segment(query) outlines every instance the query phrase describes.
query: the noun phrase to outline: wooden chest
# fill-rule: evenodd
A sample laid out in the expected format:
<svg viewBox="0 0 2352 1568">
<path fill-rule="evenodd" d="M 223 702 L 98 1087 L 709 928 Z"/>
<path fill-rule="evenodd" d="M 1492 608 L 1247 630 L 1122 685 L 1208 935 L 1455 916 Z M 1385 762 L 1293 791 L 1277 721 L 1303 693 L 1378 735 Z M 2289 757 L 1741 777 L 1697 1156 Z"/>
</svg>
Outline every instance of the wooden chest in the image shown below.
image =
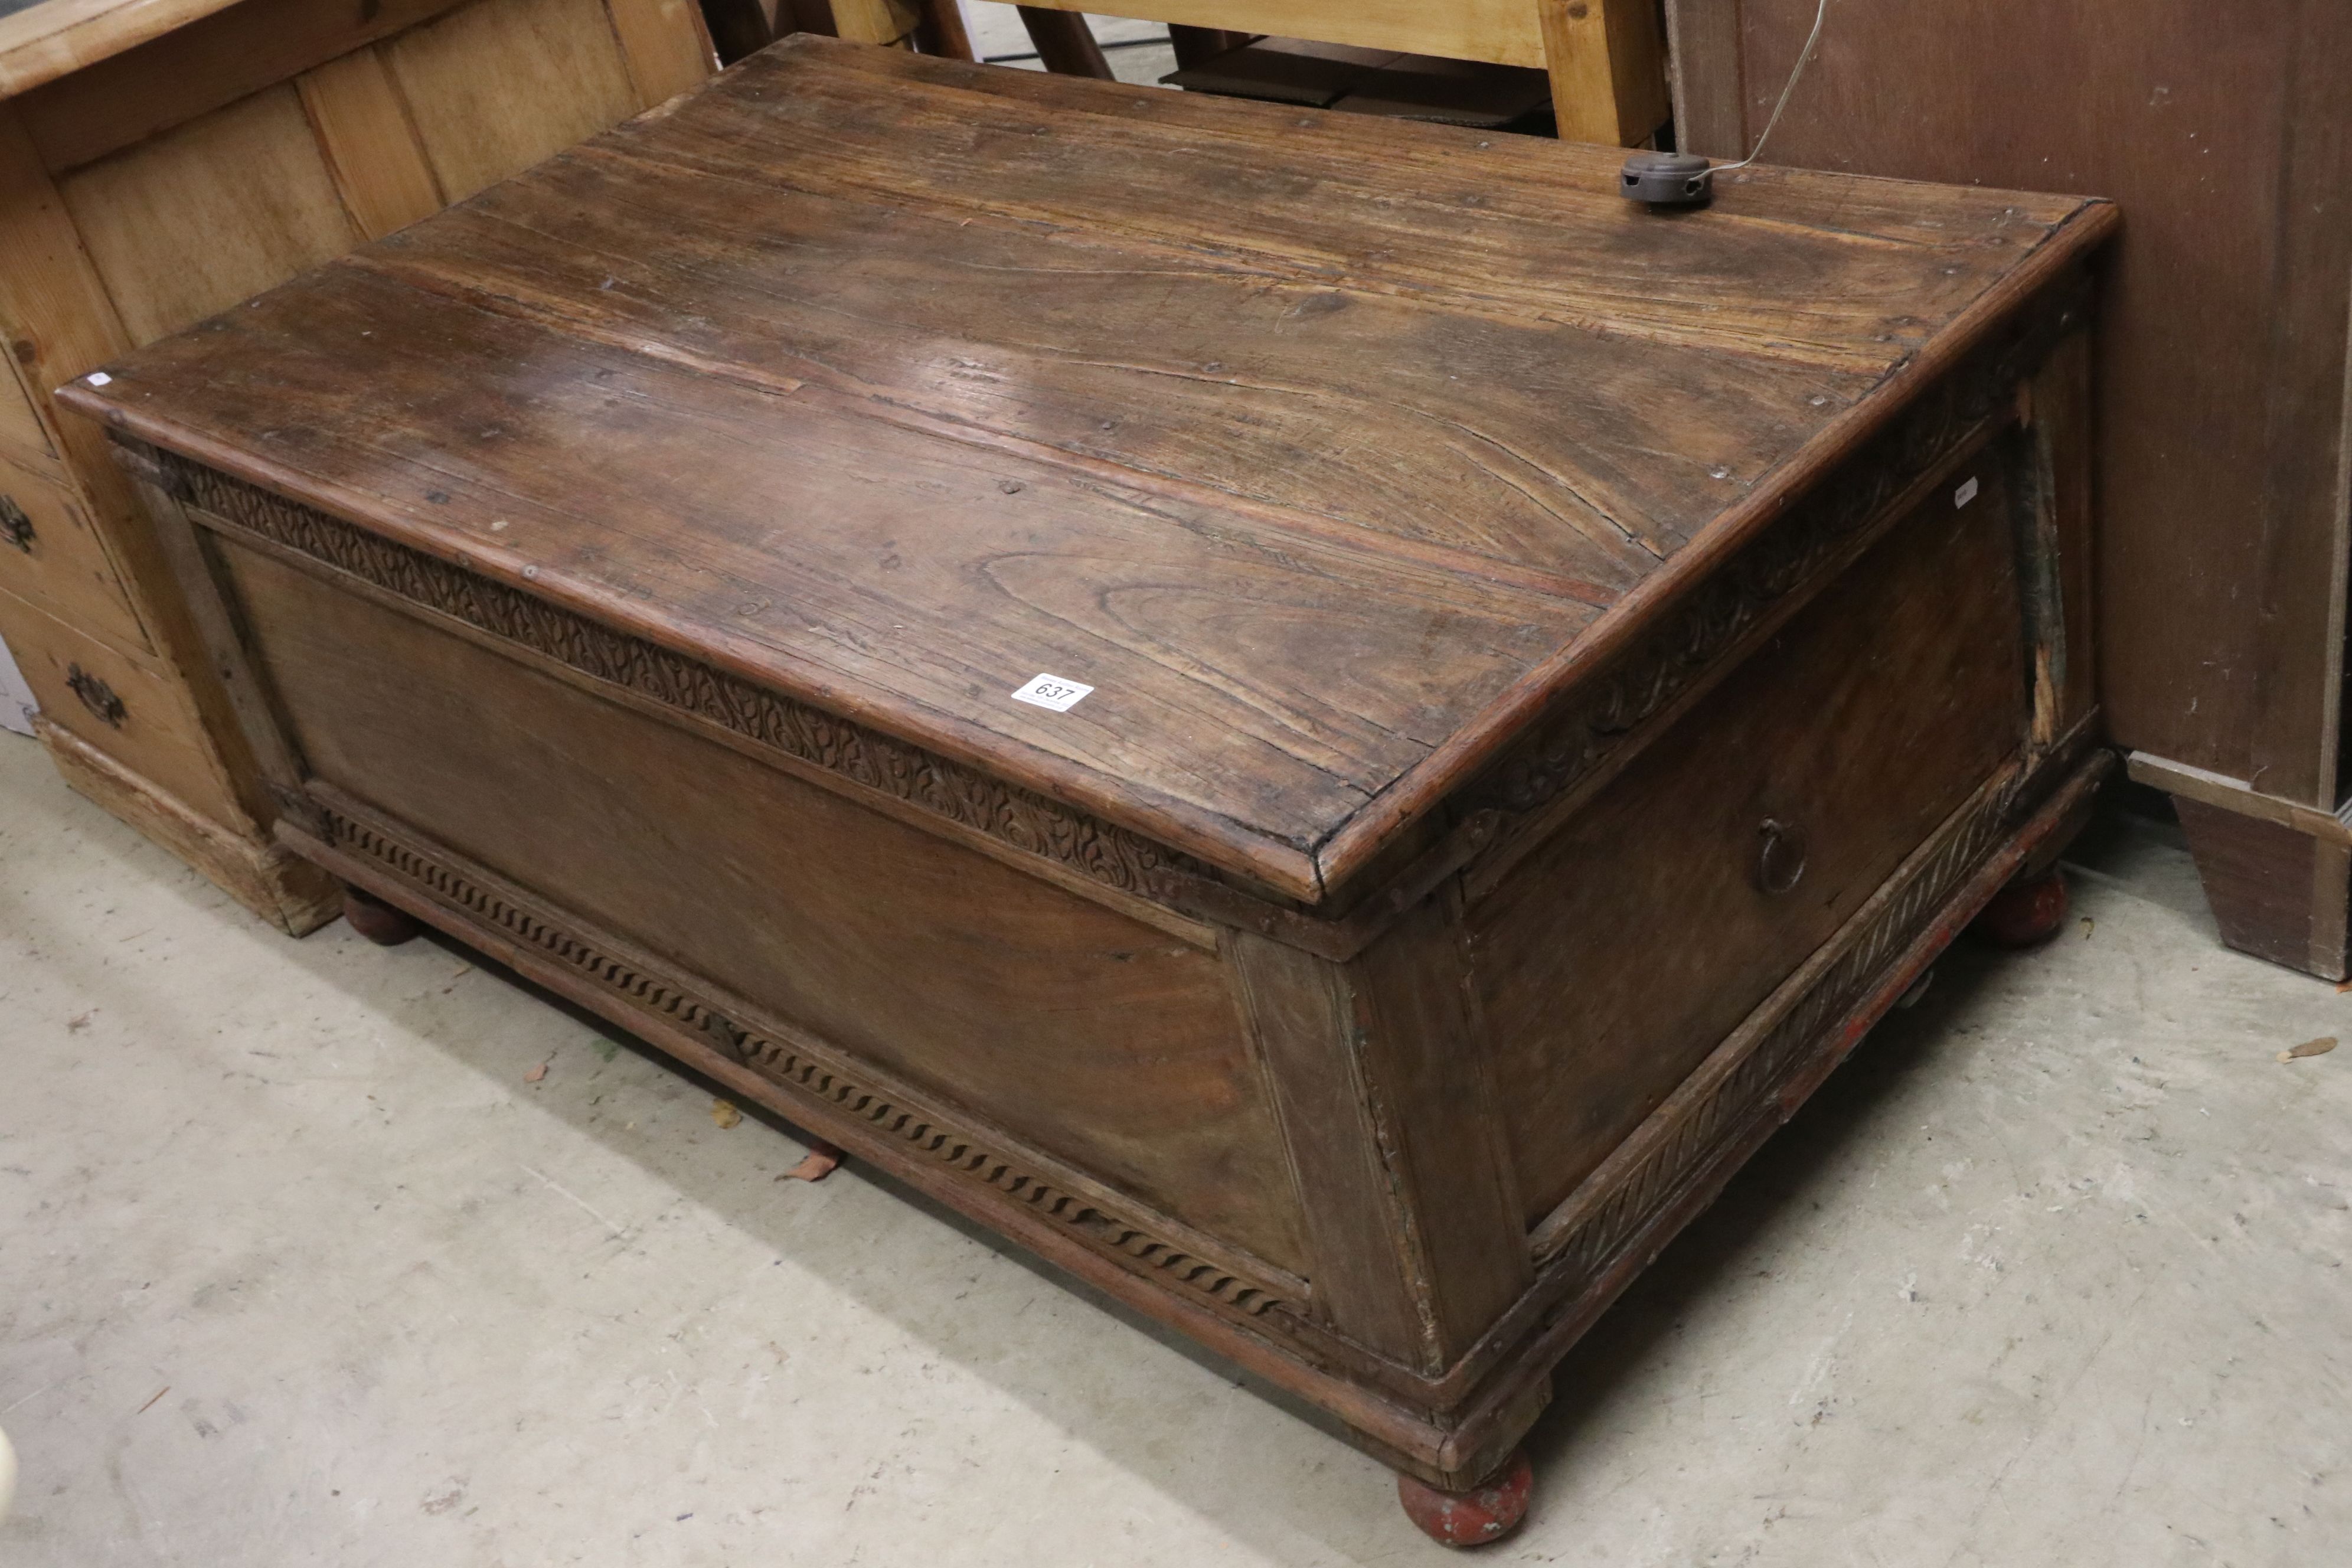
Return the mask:
<svg viewBox="0 0 2352 1568">
<path fill-rule="evenodd" d="M 2053 850 L 2105 761 L 2089 751 L 2082 260 L 2113 220 L 2100 204 L 1758 169 L 1729 179 L 1710 210 L 1653 214 L 1614 195 L 1618 153 L 1022 74 L 803 38 L 466 203 L 80 381 L 62 395 L 124 441 L 302 856 L 506 962 L 1317 1404 L 1423 1483 L 1461 1489 L 1496 1473 L 1547 1398 L 1553 1361 L 2004 883 Z"/>
</svg>

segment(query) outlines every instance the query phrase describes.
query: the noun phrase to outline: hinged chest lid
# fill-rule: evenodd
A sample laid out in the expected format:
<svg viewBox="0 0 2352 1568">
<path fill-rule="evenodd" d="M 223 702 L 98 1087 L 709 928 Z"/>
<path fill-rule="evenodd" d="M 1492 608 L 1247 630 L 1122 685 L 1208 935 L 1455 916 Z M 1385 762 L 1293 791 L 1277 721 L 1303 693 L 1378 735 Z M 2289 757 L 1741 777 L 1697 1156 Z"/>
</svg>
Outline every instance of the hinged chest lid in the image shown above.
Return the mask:
<svg viewBox="0 0 2352 1568">
<path fill-rule="evenodd" d="M 1307 112 L 926 58 L 803 36 L 566 154 L 77 384 L 65 401 L 124 430 L 381 534 L 1123 826 L 1297 899 L 1320 900 L 1578 679 L 1617 628 L 1659 612 L 2112 226 L 2097 204 L 1755 168 L 1724 180 L 1709 210 L 1652 214 L 1614 194 L 1619 152 Z"/>
</svg>

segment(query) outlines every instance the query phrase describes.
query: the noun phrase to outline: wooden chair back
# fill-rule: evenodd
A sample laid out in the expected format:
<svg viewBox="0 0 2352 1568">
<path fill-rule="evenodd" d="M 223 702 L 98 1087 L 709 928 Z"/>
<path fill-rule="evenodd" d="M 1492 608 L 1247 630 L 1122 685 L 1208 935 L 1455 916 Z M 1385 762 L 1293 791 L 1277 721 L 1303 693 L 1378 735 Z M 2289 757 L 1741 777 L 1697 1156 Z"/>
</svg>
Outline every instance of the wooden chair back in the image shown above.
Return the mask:
<svg viewBox="0 0 2352 1568">
<path fill-rule="evenodd" d="M 1559 134 L 1564 140 L 1620 145 L 1645 144 L 1669 117 L 1665 57 L 1656 0 L 1030 0 L 1019 7 L 1049 71 L 1108 78 L 1110 72 L 1083 20 L 1086 12 L 1168 23 L 1181 61 L 1262 35 L 1546 70 Z M 856 41 L 889 45 L 911 42 L 925 52 L 971 59 L 973 54 L 954 0 L 778 0 L 773 33 L 814 29 Z M 772 37 L 761 0 L 702 0 L 722 58 L 732 60 Z"/>
<path fill-rule="evenodd" d="M 1543 68 L 1549 77 L 1559 135 L 1565 140 L 1621 145 L 1645 143 L 1669 116 L 1664 56 L 1656 0 L 1028 0 L 1022 8 L 1050 68 L 1059 68 L 1037 23 L 1041 14 L 1094 12 L 1171 24 L 1173 27 L 1279 37 L 1481 62 Z M 837 6 L 862 0 L 833 0 Z"/>
</svg>

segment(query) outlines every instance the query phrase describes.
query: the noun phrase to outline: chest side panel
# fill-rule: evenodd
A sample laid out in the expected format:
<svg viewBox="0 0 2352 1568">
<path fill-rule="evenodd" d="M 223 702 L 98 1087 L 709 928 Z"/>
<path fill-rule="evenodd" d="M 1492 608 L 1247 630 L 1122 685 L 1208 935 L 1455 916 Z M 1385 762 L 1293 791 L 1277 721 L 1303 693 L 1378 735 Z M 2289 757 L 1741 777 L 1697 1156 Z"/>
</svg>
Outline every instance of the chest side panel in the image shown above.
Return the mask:
<svg viewBox="0 0 2352 1568">
<path fill-rule="evenodd" d="M 2019 746 L 2027 701 L 2007 442 L 1976 457 L 1505 879 L 1471 910 L 1477 984 L 1495 1043 L 1511 1144 L 1531 1223 L 1559 1204 L 1775 985 L 1836 930 L 1927 835 Z M 1954 496 L 1971 479 L 1976 485 L 1964 506 Z"/>
<path fill-rule="evenodd" d="M 1177 1217 L 1286 1268 L 1298 1257 L 1283 1153 L 1218 954 L 743 756 L 242 547 L 224 543 L 237 596 L 299 749 L 314 774 L 461 855 L 854 1055 L 961 1106 Z"/>
</svg>

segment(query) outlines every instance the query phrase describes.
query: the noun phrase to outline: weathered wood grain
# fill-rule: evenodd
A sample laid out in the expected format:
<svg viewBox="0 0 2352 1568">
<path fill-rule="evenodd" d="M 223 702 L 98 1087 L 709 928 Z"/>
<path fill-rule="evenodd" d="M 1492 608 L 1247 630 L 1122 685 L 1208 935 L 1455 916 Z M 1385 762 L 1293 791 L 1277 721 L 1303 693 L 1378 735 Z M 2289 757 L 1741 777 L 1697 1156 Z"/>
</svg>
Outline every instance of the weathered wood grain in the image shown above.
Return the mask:
<svg viewBox="0 0 2352 1568">
<path fill-rule="evenodd" d="M 166 346 L 79 405 L 249 478 L 935 749 L 989 767 L 1288 895 L 1311 900 L 1370 860 L 1507 731 L 1601 621 L 1623 620 L 1754 527 L 2104 230 L 2105 212 L 2070 201 L 1752 171 L 1707 213 L 1654 218 L 1617 198 L 1600 153 L 1416 126 L 1381 127 L 803 39 L 760 55 L 720 83 Z M 1097 688 L 1066 715 L 1025 708 L 1003 695 L 1041 669 Z"/>
</svg>

